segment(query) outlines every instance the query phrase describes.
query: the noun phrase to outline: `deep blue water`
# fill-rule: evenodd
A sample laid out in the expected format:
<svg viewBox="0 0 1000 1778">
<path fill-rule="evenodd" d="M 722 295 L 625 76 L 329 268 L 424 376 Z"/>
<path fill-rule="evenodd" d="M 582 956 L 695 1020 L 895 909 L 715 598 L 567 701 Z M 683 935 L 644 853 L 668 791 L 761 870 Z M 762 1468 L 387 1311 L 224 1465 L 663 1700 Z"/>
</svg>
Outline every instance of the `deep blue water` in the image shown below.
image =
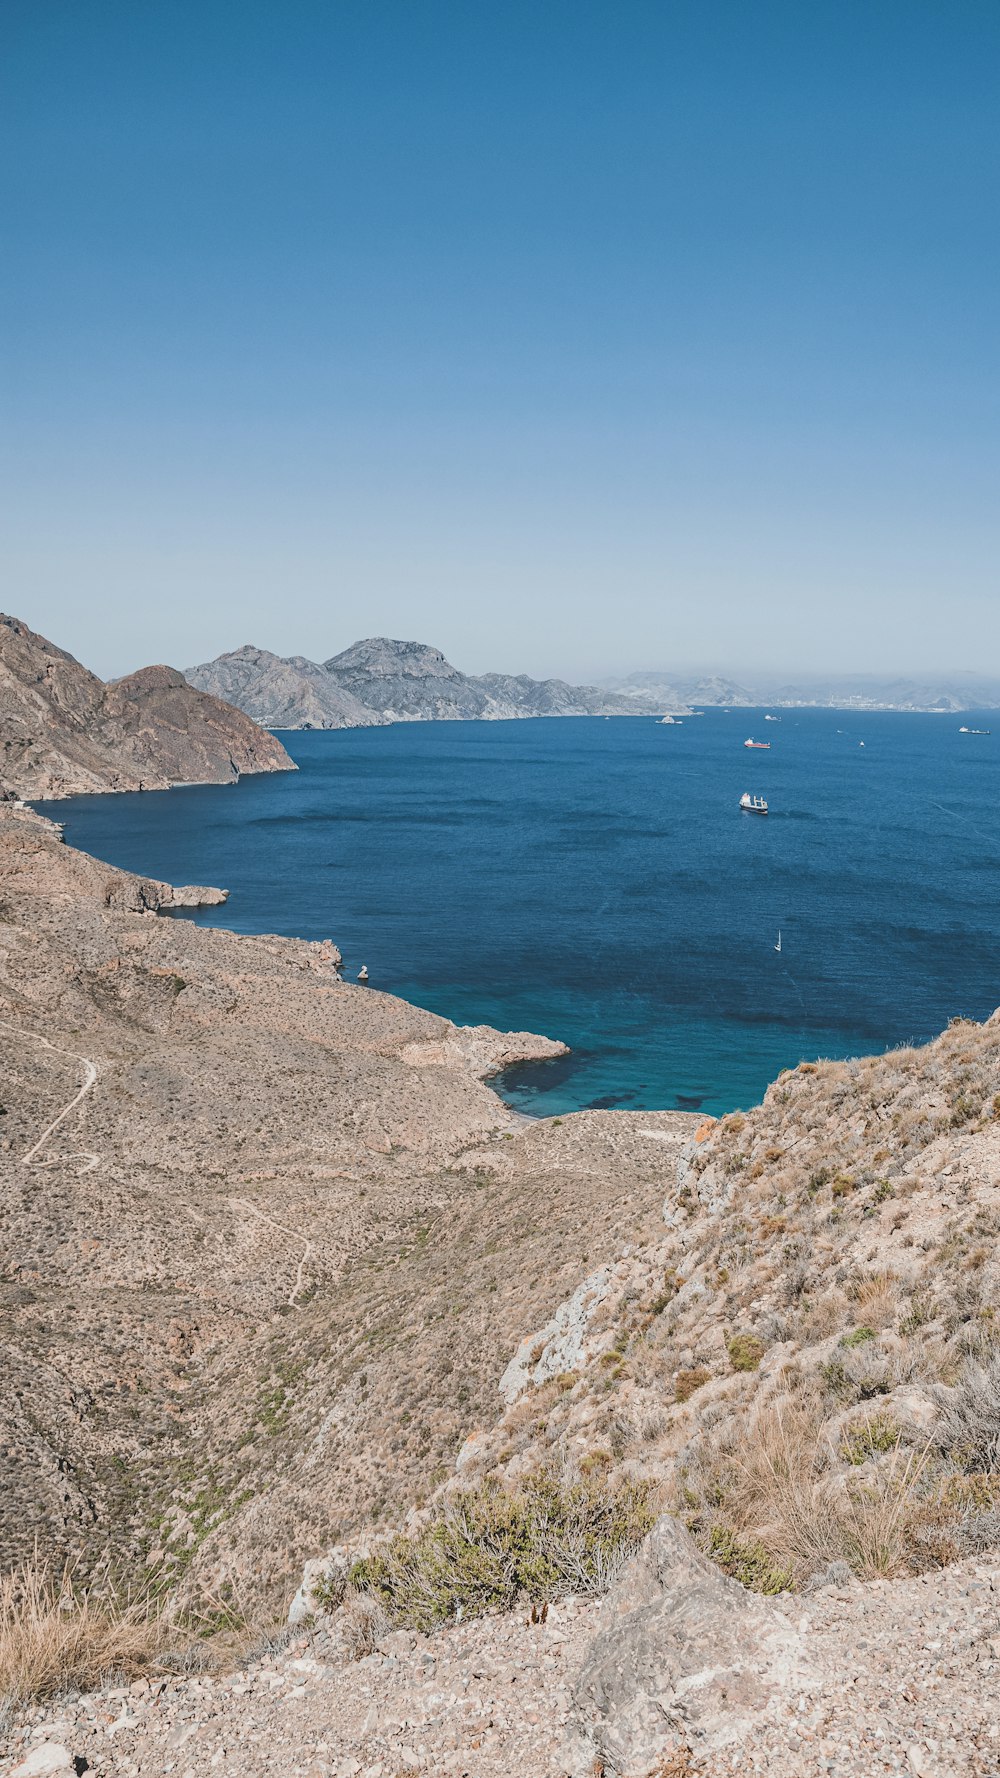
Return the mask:
<svg viewBox="0 0 1000 1778">
<path fill-rule="evenodd" d="M 225 885 L 233 891 L 226 907 L 197 914 L 202 923 L 336 940 L 351 976 L 364 961 L 373 983 L 458 1020 L 545 1032 L 573 1046 L 567 1061 L 513 1071 L 502 1087 L 521 1109 L 552 1113 L 592 1105 L 720 1110 L 755 1101 L 778 1070 L 808 1056 L 855 1054 L 934 1035 L 954 1013 L 985 1017 L 1000 1001 L 1000 721 L 989 718 L 786 711 L 779 726 L 745 712 L 707 714 L 671 728 L 640 718 L 421 724 L 281 736 L 301 770 L 219 786 L 38 805 L 66 824 L 68 840 L 114 863 L 167 880 Z M 741 815 L 736 804 L 744 788 L 769 797 L 767 819 Z M 996 728 L 989 738 L 959 734 L 961 721 Z M 773 742 L 769 754 L 742 748 L 749 733 Z"/>
</svg>

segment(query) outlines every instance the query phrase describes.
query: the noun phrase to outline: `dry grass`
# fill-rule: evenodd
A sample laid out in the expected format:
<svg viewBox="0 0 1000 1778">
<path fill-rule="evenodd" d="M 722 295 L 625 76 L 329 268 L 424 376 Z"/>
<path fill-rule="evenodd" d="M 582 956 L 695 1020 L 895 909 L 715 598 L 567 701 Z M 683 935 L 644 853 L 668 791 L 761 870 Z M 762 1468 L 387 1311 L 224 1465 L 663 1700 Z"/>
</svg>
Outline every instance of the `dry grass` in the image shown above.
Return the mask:
<svg viewBox="0 0 1000 1778">
<path fill-rule="evenodd" d="M 38 1562 L 30 1562 L 0 1578 L 0 1698 L 15 1706 L 69 1689 L 90 1689 L 112 1673 L 134 1678 L 152 1666 L 165 1643 L 163 1618 L 149 1600 L 123 1597 L 112 1588 L 106 1575 L 87 1591 L 77 1590 L 70 1568 L 57 1572 Z"/>
<path fill-rule="evenodd" d="M 1000 1473 L 1000 1351 L 994 1348 L 984 1364 L 970 1358 L 964 1364 L 957 1387 L 947 1396 L 941 1395 L 942 1408 L 937 1430 L 938 1442 L 959 1467 L 969 1473 Z"/>
<path fill-rule="evenodd" d="M 373 1653 L 381 1641 L 393 1627 L 391 1618 L 380 1600 L 369 1594 L 353 1592 L 348 1596 L 343 1612 L 342 1621 L 345 1644 L 352 1659 L 359 1660 Z"/>
<path fill-rule="evenodd" d="M 724 1503 L 727 1519 L 742 1532 L 758 1532 L 772 1557 L 801 1581 L 841 1555 L 841 1549 L 820 1482 L 829 1465 L 829 1448 L 810 1402 L 765 1411 L 738 1439 L 730 1454 L 728 1478 L 724 1484 Z"/>
<path fill-rule="evenodd" d="M 847 1489 L 838 1509 L 838 1529 L 843 1542 L 843 1556 L 861 1580 L 898 1576 L 911 1568 L 915 1531 L 923 1512 L 923 1483 L 929 1462 L 928 1452 L 904 1452 L 898 1443 L 884 1463 L 876 1467 L 870 1480 Z"/>
<path fill-rule="evenodd" d="M 928 1565 L 924 1528 L 928 1510 L 930 1453 L 904 1450 L 900 1436 L 888 1451 L 878 1452 L 865 1477 L 844 1481 L 814 1401 L 765 1410 L 749 1427 L 705 1453 L 697 1478 L 688 1470 L 684 1502 L 689 1522 L 710 1555 L 728 1534 L 753 1541 L 775 1572 L 787 1574 L 799 1587 L 834 1564 L 845 1561 L 861 1580 L 897 1575 Z"/>
<path fill-rule="evenodd" d="M 857 1307 L 859 1319 L 877 1329 L 892 1327 L 900 1311 L 900 1291 L 899 1280 L 891 1271 L 876 1272 L 861 1279 L 855 1284 L 850 1293 Z"/>
</svg>

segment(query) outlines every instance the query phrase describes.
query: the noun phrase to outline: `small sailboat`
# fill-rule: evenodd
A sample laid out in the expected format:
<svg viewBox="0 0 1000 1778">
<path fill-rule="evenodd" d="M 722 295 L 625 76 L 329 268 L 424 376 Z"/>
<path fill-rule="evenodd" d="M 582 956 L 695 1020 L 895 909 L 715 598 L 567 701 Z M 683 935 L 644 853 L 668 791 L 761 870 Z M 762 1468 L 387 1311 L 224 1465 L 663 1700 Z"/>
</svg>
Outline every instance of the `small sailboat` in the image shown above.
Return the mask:
<svg viewBox="0 0 1000 1778">
<path fill-rule="evenodd" d="M 782 949 L 781 932 L 779 927 L 777 936 L 777 940 L 774 946 L 776 952 L 780 953 Z"/>
</svg>

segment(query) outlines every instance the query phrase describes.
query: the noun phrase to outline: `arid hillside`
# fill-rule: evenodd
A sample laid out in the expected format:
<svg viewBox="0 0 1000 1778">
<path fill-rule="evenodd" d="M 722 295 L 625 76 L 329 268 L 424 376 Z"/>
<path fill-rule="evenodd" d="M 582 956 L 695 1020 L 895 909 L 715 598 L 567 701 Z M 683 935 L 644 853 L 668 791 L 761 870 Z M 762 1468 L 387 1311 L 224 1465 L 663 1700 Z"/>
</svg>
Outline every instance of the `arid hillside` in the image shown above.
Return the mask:
<svg viewBox="0 0 1000 1778">
<path fill-rule="evenodd" d="M 0 614 L 0 793 L 31 798 L 57 797 L 88 791 L 162 789 L 175 782 L 228 782 L 243 773 L 296 769 L 281 744 L 240 711 L 193 688 L 176 669 L 154 665 L 108 685 L 15 618 Z"/>
<path fill-rule="evenodd" d="M 0 1302 L 7 1387 L 0 1403 L 0 1683 L 9 1693 L 9 1773 L 161 1771 L 229 1768 L 264 1778 L 280 1767 L 332 1778 L 451 1773 L 478 1778 L 677 1778 L 765 1771 L 777 1778 L 996 1778 L 995 1688 L 1000 1674 L 1000 1369 L 996 1238 L 1000 1209 L 1000 1015 L 981 1027 L 957 1020 L 933 1045 L 847 1063 L 804 1063 L 775 1082 L 760 1106 L 715 1122 L 671 1114 L 593 1112 L 529 1125 L 510 1116 L 483 1078 L 509 1060 L 558 1053 L 548 1039 L 465 1028 L 338 979 L 336 946 L 205 930 L 170 913 L 210 893 L 130 877 L 66 847 L 51 824 L 8 805 L 0 810 Z M 254 1631 L 289 1610 L 294 1624 L 283 1638 Z M 73 1560 L 74 1611 L 57 1571 Z M 137 1680 L 94 1690 L 109 1670 Z"/>
<path fill-rule="evenodd" d="M 339 981 L 334 945 L 236 936 L 156 913 L 173 892 L 107 867 L 64 845 L 45 822 L 8 809 L 0 819 L 0 1292 L 7 1385 L 0 1406 L 7 1472 L 0 1508 L 0 1548 L 7 1563 L 35 1545 L 88 1560 L 109 1546 L 192 1601 L 241 1591 L 287 1604 L 304 1560 L 343 1535 L 402 1512 L 448 1474 L 462 1439 L 501 1410 L 495 1381 L 525 1328 L 545 1318 L 599 1255 L 657 1228 L 665 1153 L 688 1137 L 692 1120 L 667 1114 L 637 1121 L 594 1112 L 558 1128 L 517 1124 L 480 1077 L 507 1060 L 560 1052 L 546 1039 L 461 1028 L 390 997 Z"/>
<path fill-rule="evenodd" d="M 927 1570 L 1000 1545 L 1000 1020 L 999 1013 L 983 1026 L 959 1019 L 932 1045 L 849 1062 L 804 1063 L 772 1084 L 760 1106 L 699 1127 L 664 1195 L 665 1230 L 589 1280 L 569 1339 L 562 1319 L 527 1334 L 500 1384 L 509 1404 L 503 1419 L 477 1442 L 463 1473 L 515 1476 L 544 1462 L 650 1482 L 724 1569 L 765 1592 L 808 1585 L 838 1562 L 862 1578 Z"/>
</svg>

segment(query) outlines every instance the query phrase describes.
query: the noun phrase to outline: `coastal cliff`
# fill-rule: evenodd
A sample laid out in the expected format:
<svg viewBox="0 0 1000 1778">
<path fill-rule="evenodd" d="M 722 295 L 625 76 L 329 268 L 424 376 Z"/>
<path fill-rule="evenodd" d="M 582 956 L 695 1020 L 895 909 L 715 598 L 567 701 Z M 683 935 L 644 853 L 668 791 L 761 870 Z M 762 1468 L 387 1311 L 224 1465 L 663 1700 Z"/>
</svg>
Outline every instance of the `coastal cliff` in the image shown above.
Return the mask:
<svg viewBox="0 0 1000 1778">
<path fill-rule="evenodd" d="M 281 743 L 238 709 L 193 688 L 175 668 L 152 665 L 116 682 L 104 683 L 68 654 L 12 617 L 0 614 L 0 791 L 19 797 L 56 798 L 84 792 L 165 788 L 176 782 L 231 782 L 242 774 L 296 769 Z"/>
</svg>

